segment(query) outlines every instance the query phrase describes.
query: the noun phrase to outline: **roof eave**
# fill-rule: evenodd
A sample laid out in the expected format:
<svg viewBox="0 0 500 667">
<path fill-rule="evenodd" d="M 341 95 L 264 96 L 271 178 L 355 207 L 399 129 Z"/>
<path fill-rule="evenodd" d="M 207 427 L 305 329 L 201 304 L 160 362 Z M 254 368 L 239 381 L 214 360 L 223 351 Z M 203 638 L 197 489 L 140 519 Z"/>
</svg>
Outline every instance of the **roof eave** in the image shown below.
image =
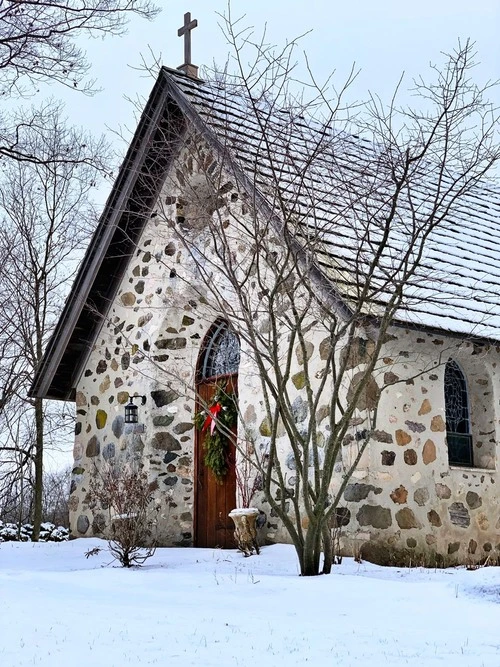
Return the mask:
<svg viewBox="0 0 500 667">
<path fill-rule="evenodd" d="M 182 107 L 186 104 L 179 104 L 179 94 L 170 81 L 166 69 L 162 68 L 140 119 L 138 126 L 107 201 L 92 240 L 82 261 L 58 322 L 48 344 L 28 394 L 29 396 L 59 400 L 75 400 L 75 386 L 57 386 L 57 378 L 60 365 L 78 321 L 91 295 L 94 282 L 119 226 L 127 201 L 139 176 L 140 167 L 144 162 L 147 153 L 148 143 L 157 127 L 169 98 Z M 78 375 L 90 348 L 88 344 L 79 356 L 73 378 Z"/>
</svg>

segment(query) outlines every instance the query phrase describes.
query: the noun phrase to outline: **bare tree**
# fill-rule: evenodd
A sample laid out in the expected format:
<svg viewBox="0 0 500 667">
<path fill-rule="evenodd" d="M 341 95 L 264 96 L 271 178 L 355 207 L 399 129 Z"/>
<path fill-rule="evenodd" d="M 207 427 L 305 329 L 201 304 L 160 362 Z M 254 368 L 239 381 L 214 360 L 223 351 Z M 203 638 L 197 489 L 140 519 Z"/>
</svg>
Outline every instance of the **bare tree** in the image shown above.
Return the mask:
<svg viewBox="0 0 500 667">
<path fill-rule="evenodd" d="M 156 547 L 156 509 L 152 503 L 154 487 L 148 482 L 147 474 L 129 463 L 119 468 L 115 468 L 107 464 L 95 472 L 90 484 L 89 491 L 93 501 L 109 512 L 111 528 L 108 543 L 109 552 L 125 567 L 143 564 L 146 560 L 154 555 Z"/>
<path fill-rule="evenodd" d="M 259 378 L 265 425 L 259 426 L 240 415 L 240 437 L 255 444 L 254 467 L 263 480 L 265 498 L 286 529 L 296 549 L 302 575 L 330 573 L 333 557 L 330 527 L 335 525 L 343 493 L 377 425 L 378 402 L 385 383 L 379 379 L 382 353 L 390 343 L 390 325 L 417 304 L 439 303 L 440 270 L 429 270 L 425 260 L 429 240 L 438 228 L 446 229 L 466 198 L 497 163 L 500 154 L 495 135 L 496 115 L 484 96 L 488 86 L 480 88 L 470 80 L 474 52 L 471 44 L 460 45 L 441 68 L 435 68 L 433 82 L 416 81 L 414 90 L 424 104 L 424 112 L 398 108 L 394 99 L 388 108 L 374 98 L 351 118 L 344 97 L 348 86 L 332 96 L 312 76 L 302 89 L 294 79 L 294 44 L 277 53 L 228 21 L 225 34 L 232 45 L 238 74 L 216 73 L 217 82 L 204 100 L 204 122 L 217 138 L 218 154 L 196 130 L 188 142 L 195 178 L 171 182 L 180 195 L 161 212 L 166 220 L 165 239 L 174 236 L 184 249 L 184 259 L 174 258 L 169 269 L 206 303 L 209 313 L 227 318 L 240 340 L 246 372 Z M 248 47 L 256 48 L 257 57 L 248 67 Z M 359 131 L 370 137 L 370 142 L 355 136 Z M 321 343 L 313 356 L 311 340 Z"/>
<path fill-rule="evenodd" d="M 42 2 L 38 0 L 6 0 L 0 4 L 0 95 L 6 100 L 28 97 L 39 90 L 39 85 L 57 83 L 89 94 L 95 92 L 94 83 L 86 78 L 90 66 L 78 42 L 81 38 L 121 34 L 125 31 L 128 18 L 134 14 L 152 20 L 159 10 L 150 0 L 74 0 Z M 43 114 L 32 110 L 13 110 L 0 113 L 0 155 L 14 160 L 35 162 L 41 159 L 32 149 L 29 143 L 31 128 L 38 129 L 43 125 Z M 64 161 L 65 157 L 63 153 L 51 155 L 52 160 Z"/>
<path fill-rule="evenodd" d="M 35 540 L 42 520 L 43 466 L 43 451 L 46 446 L 56 446 L 65 439 L 73 424 L 73 419 L 64 408 L 42 403 L 41 399 L 27 399 L 26 394 L 57 316 L 68 285 L 96 219 L 91 197 L 101 166 L 106 162 L 107 148 L 103 141 L 95 142 L 81 132 L 68 128 L 59 106 L 53 103 L 44 107 L 44 123 L 38 127 L 31 126 L 28 135 L 30 150 L 40 158 L 37 162 L 12 162 L 4 169 L 0 200 L 2 223 L 0 234 L 0 289 L 3 305 L 0 321 L 0 344 L 3 353 L 0 365 L 0 383 L 3 390 L 0 417 L 2 428 L 0 449 L 3 453 L 4 488 L 13 474 L 17 480 L 30 478 L 33 465 Z M 68 159 L 62 162 L 51 158 L 64 153 Z"/>
<path fill-rule="evenodd" d="M 28 467 L 19 465 L 10 470 L 9 484 L 4 487 L 0 496 L 0 521 L 14 523 L 20 532 L 24 524 L 29 524 L 33 515 L 34 499 L 34 487 L 33 480 L 28 476 L 31 472 Z M 71 472 L 70 467 L 56 471 L 45 472 L 43 478 L 43 515 L 44 521 L 50 522 L 57 526 L 69 527 L 68 502 Z"/>
<path fill-rule="evenodd" d="M 68 504 L 71 474 L 71 468 L 67 467 L 60 470 L 44 473 L 43 484 L 43 516 L 44 520 L 52 523 L 57 526 L 69 527 L 69 513 Z"/>
<path fill-rule="evenodd" d="M 40 2 L 36 0 L 5 0 L 0 8 L 0 91 L 3 96 L 26 95 L 33 91 L 39 83 L 56 82 L 72 88 L 79 88 L 89 69 L 85 54 L 77 43 L 78 38 L 124 34 L 129 16 L 134 14 L 149 19 L 153 19 L 159 10 L 151 0 L 76 0 Z M 83 90 L 89 90 L 88 83 Z"/>
<path fill-rule="evenodd" d="M 40 2 L 36 0 L 6 0 L 0 4 L 0 93 L 6 103 L 0 115 L 0 157 L 3 167 L 0 200 L 3 222 L 0 238 L 0 291 L 4 300 L 0 322 L 0 420 L 2 424 L 0 490 L 20 502 L 19 506 L 33 513 L 36 540 L 42 518 L 42 479 L 44 446 L 55 446 L 73 423 L 66 410 L 43 405 L 41 400 L 26 401 L 26 392 L 57 314 L 67 286 L 95 217 L 88 198 L 99 173 L 106 175 L 111 171 L 108 151 L 103 141 L 94 141 L 81 132 L 69 129 L 63 119 L 60 105 L 51 100 L 36 108 L 16 107 L 15 101 L 30 97 L 43 85 L 56 83 L 88 94 L 95 92 L 94 82 L 88 79 L 89 64 L 80 45 L 82 38 L 122 34 L 130 17 L 136 15 L 152 20 L 159 10 L 151 0 L 77 0 Z M 23 499 L 30 484 L 34 485 L 33 503 L 26 504 Z"/>
</svg>

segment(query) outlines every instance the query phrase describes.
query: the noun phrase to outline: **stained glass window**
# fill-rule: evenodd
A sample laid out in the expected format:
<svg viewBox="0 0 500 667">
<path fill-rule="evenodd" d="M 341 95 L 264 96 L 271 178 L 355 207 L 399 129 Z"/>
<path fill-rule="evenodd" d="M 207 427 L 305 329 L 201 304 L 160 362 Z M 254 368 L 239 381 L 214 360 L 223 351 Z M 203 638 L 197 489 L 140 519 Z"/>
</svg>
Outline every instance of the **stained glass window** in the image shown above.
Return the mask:
<svg viewBox="0 0 500 667">
<path fill-rule="evenodd" d="M 240 357 L 240 347 L 238 338 L 227 322 L 219 322 L 213 327 L 207 343 L 204 350 L 200 372 L 201 378 L 206 379 L 223 375 L 234 374 L 238 372 Z"/>
<path fill-rule="evenodd" d="M 470 425 L 468 395 L 466 379 L 464 373 L 455 361 L 451 360 L 446 363 L 445 374 L 445 403 L 446 417 L 447 439 L 449 462 L 454 465 L 473 466 L 472 448 L 472 439 Z"/>
</svg>

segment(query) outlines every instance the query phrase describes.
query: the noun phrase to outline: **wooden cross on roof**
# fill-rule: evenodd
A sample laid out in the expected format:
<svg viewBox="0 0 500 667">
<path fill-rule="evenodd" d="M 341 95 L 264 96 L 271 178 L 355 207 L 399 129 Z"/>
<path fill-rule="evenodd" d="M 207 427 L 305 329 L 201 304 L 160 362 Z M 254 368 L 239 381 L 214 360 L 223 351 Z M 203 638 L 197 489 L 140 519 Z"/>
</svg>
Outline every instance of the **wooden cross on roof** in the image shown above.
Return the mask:
<svg viewBox="0 0 500 667">
<path fill-rule="evenodd" d="M 191 20 L 191 12 L 184 13 L 184 25 L 178 29 L 178 36 L 184 36 L 184 64 L 177 68 L 190 77 L 197 78 L 198 74 L 198 67 L 191 63 L 191 31 L 198 26 L 197 19 Z"/>
</svg>

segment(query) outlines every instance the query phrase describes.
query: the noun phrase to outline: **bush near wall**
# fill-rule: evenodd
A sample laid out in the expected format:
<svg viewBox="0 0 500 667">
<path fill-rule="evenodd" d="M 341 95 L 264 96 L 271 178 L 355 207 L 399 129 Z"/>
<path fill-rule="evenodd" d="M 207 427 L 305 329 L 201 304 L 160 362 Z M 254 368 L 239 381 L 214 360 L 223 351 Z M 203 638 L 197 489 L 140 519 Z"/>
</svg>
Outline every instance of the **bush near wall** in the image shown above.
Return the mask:
<svg viewBox="0 0 500 667">
<path fill-rule="evenodd" d="M 13 523 L 4 523 L 0 520 L 0 542 L 15 541 L 31 541 L 33 526 L 30 524 L 24 524 L 19 531 L 19 526 Z M 49 522 L 45 522 L 41 524 L 39 541 L 46 542 L 60 542 L 68 540 L 69 536 L 69 530 L 61 526 L 57 526 Z"/>
</svg>

